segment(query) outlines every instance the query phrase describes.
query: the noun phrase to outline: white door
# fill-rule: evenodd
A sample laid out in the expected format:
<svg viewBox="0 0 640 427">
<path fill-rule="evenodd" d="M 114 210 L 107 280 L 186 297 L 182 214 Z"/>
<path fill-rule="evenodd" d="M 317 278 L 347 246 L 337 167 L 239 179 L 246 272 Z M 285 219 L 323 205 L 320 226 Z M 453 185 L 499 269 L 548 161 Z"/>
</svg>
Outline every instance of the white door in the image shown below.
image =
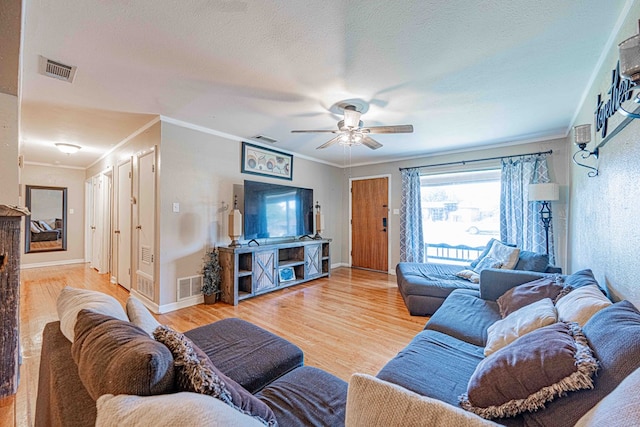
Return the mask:
<svg viewBox="0 0 640 427">
<path fill-rule="evenodd" d="M 155 181 L 155 150 L 137 155 L 137 171 L 136 182 L 137 192 L 136 238 L 136 290 L 151 300 L 155 302 L 154 270 L 155 256 L 155 192 L 156 188 Z"/>
<path fill-rule="evenodd" d="M 115 268 L 116 282 L 127 289 L 131 289 L 131 197 L 132 193 L 131 186 L 131 178 L 132 174 L 131 165 L 131 159 L 118 165 L 116 185 L 117 184 L 115 201 L 117 205 L 116 210 L 115 227 L 114 234 L 115 254 L 114 258 L 116 264 Z"/>
<path fill-rule="evenodd" d="M 102 244 L 102 227 L 99 226 L 102 220 L 102 204 L 103 200 L 101 196 L 103 184 L 102 175 L 97 175 L 92 178 L 92 197 L 91 222 L 90 227 L 92 247 L 91 263 L 91 267 L 99 271 L 100 273 L 100 263 L 102 256 L 101 252 Z"/>
<path fill-rule="evenodd" d="M 93 265 L 93 194 L 93 180 L 90 179 L 85 182 L 85 261 Z"/>
</svg>

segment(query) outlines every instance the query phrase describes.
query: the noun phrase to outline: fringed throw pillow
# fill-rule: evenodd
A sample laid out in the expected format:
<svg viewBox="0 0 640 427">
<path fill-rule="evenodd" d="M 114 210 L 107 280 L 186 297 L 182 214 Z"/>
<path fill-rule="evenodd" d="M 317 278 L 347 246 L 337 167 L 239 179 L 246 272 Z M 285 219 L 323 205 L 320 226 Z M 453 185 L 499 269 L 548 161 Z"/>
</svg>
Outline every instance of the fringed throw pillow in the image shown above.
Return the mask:
<svg viewBox="0 0 640 427">
<path fill-rule="evenodd" d="M 251 416 L 269 426 L 277 426 L 277 422 L 273 411 L 263 402 L 251 394 L 240 385 L 217 369 L 208 356 L 187 337 L 162 324 L 153 333 L 155 339 L 167 346 L 173 355 L 177 373 L 177 384 L 179 390 L 206 394 L 217 398 L 241 412 Z"/>
<path fill-rule="evenodd" d="M 515 416 L 523 412 L 534 411 L 544 407 L 544 404 L 571 391 L 593 388 L 593 376 L 598 368 L 598 364 L 578 323 L 559 322 L 526 334 L 507 346 L 495 352 L 480 363 L 469 381 L 467 392 L 460 397 L 461 407 L 488 419 Z"/>
</svg>

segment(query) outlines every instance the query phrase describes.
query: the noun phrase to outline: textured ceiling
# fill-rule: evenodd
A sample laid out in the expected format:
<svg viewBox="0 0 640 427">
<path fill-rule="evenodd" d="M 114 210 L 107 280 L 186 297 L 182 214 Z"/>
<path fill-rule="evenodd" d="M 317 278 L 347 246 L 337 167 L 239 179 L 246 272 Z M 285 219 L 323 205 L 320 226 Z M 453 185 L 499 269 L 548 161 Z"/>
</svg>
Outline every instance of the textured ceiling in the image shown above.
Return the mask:
<svg viewBox="0 0 640 427">
<path fill-rule="evenodd" d="M 414 124 L 414 134 L 376 135 L 384 147 L 374 151 L 362 146 L 351 149 L 353 164 L 385 161 L 453 150 L 565 136 L 598 61 L 625 6 L 625 0 L 525 0 L 310 1 L 164 0 L 144 1 L 60 0 L 54 2 L 26 1 L 23 59 L 21 138 L 26 161 L 86 166 L 158 115 L 247 139 L 262 133 L 279 141 L 270 146 L 343 166 L 346 154 L 337 146 L 316 150 L 332 134 L 290 134 L 292 129 L 333 129 L 340 118 L 329 110 L 333 104 L 344 99 L 362 99 L 370 105 L 362 119 L 366 125 Z M 37 74 L 38 54 L 79 68 L 72 85 Z M 57 156 L 51 147 L 60 140 L 82 145 L 80 154 Z"/>
</svg>

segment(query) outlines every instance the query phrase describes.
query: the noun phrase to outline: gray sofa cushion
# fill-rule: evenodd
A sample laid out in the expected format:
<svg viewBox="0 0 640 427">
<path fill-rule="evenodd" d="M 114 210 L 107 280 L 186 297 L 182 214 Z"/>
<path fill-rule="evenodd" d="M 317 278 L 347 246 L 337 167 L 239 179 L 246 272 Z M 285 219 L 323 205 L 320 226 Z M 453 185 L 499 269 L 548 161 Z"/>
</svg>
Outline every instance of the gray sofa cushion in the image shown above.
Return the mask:
<svg viewBox="0 0 640 427">
<path fill-rule="evenodd" d="M 399 263 L 396 269 L 398 286 L 403 294 L 408 295 L 420 295 L 446 298 L 454 289 L 478 289 L 478 285 L 454 275 L 465 267 L 454 265 L 426 263 Z"/>
<path fill-rule="evenodd" d="M 489 301 L 478 298 L 475 292 L 461 289 L 453 291 L 440 308 L 434 313 L 425 326 L 425 330 L 431 330 L 438 331 L 477 346 L 485 346 L 487 338 L 487 328 L 501 318 L 497 303 L 493 301 Z"/>
<path fill-rule="evenodd" d="M 469 379 L 477 366 L 484 357 L 482 347 L 467 343 L 437 331 L 431 330 L 424 330 L 415 336 L 413 340 L 390 361 L 383 368 L 376 376 L 381 379 L 396 384 L 422 395 L 438 399 L 458 407 L 458 397 L 466 392 Z"/>
<path fill-rule="evenodd" d="M 255 395 L 272 409 L 280 426 L 294 427 L 315 426 L 344 426 L 346 409 L 347 390 L 348 386 L 346 382 L 326 372 L 316 368 L 305 366 L 293 370 L 267 386 Z"/>
<path fill-rule="evenodd" d="M 546 254 L 542 254 L 529 251 L 521 251 L 519 255 L 519 259 L 514 269 L 517 270 L 522 270 L 538 272 L 545 272 L 549 263 L 549 256 Z"/>
<path fill-rule="evenodd" d="M 218 369 L 253 394 L 275 379 L 298 367 L 303 366 L 303 354 L 301 349 L 288 341 L 253 324 L 237 318 L 227 318 L 183 333 L 199 347 L 204 351 Z"/>
<path fill-rule="evenodd" d="M 583 331 L 587 338 L 600 367 L 595 376 L 593 389 L 573 392 L 562 398 L 547 404 L 547 409 L 524 415 L 525 422 L 530 425 L 573 425 L 598 402 L 617 387 L 623 380 L 640 366 L 640 313 L 629 301 L 623 301 L 612 305 L 598 312 L 585 324 Z"/>
</svg>

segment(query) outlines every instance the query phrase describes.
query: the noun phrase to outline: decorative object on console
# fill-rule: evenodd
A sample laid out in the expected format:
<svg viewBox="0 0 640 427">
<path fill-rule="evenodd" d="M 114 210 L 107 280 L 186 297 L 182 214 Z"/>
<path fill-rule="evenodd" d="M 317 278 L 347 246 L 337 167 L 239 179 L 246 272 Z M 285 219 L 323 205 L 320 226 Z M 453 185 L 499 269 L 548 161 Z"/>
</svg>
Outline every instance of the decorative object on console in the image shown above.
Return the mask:
<svg viewBox="0 0 640 427">
<path fill-rule="evenodd" d="M 291 281 L 296 280 L 295 270 L 291 267 L 283 267 L 279 269 L 279 281 L 282 282 L 287 282 Z"/>
<path fill-rule="evenodd" d="M 229 236 L 232 241 L 228 247 L 237 247 L 241 246 L 238 239 L 242 236 L 242 226 L 243 222 L 242 215 L 238 209 L 237 202 L 237 194 L 234 197 L 234 206 L 233 210 L 229 213 L 228 220 L 228 228 Z"/>
<path fill-rule="evenodd" d="M 242 157 L 241 172 L 245 173 L 292 180 L 293 155 L 285 153 L 243 142 L 242 145 Z"/>
<path fill-rule="evenodd" d="M 221 287 L 220 287 L 222 278 L 221 276 L 222 268 L 219 259 L 219 254 L 217 248 L 214 248 L 206 253 L 202 270 L 203 280 L 202 290 L 205 300 L 205 304 L 212 304 L 216 302 L 220 293 Z"/>
<path fill-rule="evenodd" d="M 536 201 L 541 202 L 540 215 L 545 231 L 546 254 L 549 255 L 549 229 L 551 225 L 551 221 L 552 217 L 549 202 L 559 200 L 559 187 L 557 183 L 539 183 L 535 184 L 529 184 L 528 193 L 529 201 Z"/>
<path fill-rule="evenodd" d="M 581 166 L 592 170 L 588 174 L 589 177 L 593 177 L 598 176 L 599 172 L 597 168 L 579 162 L 576 157 L 580 154 L 581 159 L 585 160 L 592 156 L 597 160 L 599 156 L 599 148 L 597 147 L 591 152 L 586 149 L 587 144 L 591 141 L 591 124 L 585 124 L 574 127 L 574 143 L 578 146 L 579 150 L 573 156 L 574 163 Z"/>
<path fill-rule="evenodd" d="M 313 238 L 313 239 L 317 240 L 322 239 L 322 237 L 320 233 L 324 230 L 325 223 L 324 219 L 324 215 L 321 212 L 321 207 L 318 201 L 317 201 L 315 206 L 316 210 L 315 223 L 316 221 L 316 233 Z"/>
</svg>

